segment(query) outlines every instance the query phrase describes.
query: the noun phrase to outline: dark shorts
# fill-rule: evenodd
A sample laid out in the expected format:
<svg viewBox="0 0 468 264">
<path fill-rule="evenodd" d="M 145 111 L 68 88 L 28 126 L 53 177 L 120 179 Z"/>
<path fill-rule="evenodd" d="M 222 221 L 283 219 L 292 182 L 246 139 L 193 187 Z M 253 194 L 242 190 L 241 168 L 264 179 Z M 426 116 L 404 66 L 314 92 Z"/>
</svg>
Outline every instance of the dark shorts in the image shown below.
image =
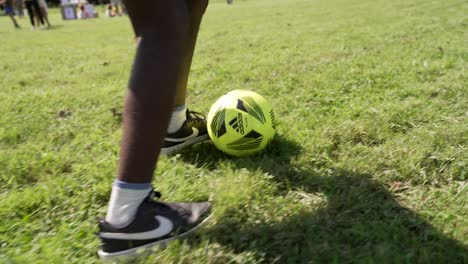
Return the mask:
<svg viewBox="0 0 468 264">
<path fill-rule="evenodd" d="M 5 13 L 8 14 L 14 14 L 14 10 L 12 6 L 6 6 L 5 9 Z"/>
</svg>

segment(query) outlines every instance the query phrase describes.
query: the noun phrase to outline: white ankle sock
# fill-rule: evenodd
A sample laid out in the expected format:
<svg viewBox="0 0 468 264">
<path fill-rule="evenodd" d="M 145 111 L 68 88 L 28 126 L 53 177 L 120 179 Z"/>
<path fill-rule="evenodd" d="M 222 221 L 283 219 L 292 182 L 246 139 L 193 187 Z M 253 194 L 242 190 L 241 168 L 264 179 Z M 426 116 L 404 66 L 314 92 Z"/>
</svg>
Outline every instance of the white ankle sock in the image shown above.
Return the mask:
<svg viewBox="0 0 468 264">
<path fill-rule="evenodd" d="M 167 131 L 169 134 L 177 132 L 182 126 L 183 124 L 186 120 L 186 112 L 187 108 L 184 104 L 183 106 L 175 107 L 172 113 Z"/>
<path fill-rule="evenodd" d="M 107 214 L 105 220 L 109 223 L 116 228 L 121 228 L 125 226 L 131 222 L 134 218 L 140 204 L 147 196 L 151 190 L 151 184 L 142 185 L 136 189 L 127 188 L 123 188 L 119 186 L 119 184 L 114 183 L 109 203 Z M 123 184 L 129 184 L 128 182 Z"/>
</svg>

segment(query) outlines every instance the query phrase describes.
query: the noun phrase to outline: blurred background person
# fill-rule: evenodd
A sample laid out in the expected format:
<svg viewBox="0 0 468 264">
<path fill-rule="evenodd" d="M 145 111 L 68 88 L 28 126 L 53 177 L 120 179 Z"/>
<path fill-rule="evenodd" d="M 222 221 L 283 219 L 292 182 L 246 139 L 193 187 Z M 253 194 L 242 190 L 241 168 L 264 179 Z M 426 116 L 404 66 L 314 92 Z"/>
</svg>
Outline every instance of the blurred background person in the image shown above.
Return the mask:
<svg viewBox="0 0 468 264">
<path fill-rule="evenodd" d="M 28 12 L 28 16 L 29 16 L 32 27 L 31 31 L 32 30 L 35 30 L 36 26 L 35 19 L 35 15 L 36 13 L 38 17 L 41 25 L 41 29 L 45 29 L 45 26 L 42 14 L 41 15 L 39 4 L 37 0 L 24 0 L 24 3 Z M 37 26 L 39 26 L 39 23 L 37 23 Z"/>
<path fill-rule="evenodd" d="M 114 17 L 115 15 L 112 4 L 110 3 L 106 6 L 106 10 L 105 13 L 106 17 Z"/>
<path fill-rule="evenodd" d="M 119 16 L 121 16 L 126 13 L 126 11 L 124 5 L 122 4 L 122 0 L 111 0 L 111 2 L 114 8 L 114 15 Z"/>
<path fill-rule="evenodd" d="M 20 29 L 20 27 L 16 20 L 14 16 L 15 14 L 13 6 L 13 0 L 0 0 L 0 4 L 3 4 L 5 8 L 5 12 L 11 19 L 16 29 Z"/>
<path fill-rule="evenodd" d="M 77 14 L 78 19 L 85 19 L 90 17 L 86 9 L 85 8 L 84 4 L 80 4 L 79 6 L 79 10 Z"/>
<path fill-rule="evenodd" d="M 47 27 L 50 28 L 51 26 L 51 25 L 48 19 L 48 6 L 46 1 L 44 0 L 38 0 L 40 12 L 45 22 L 47 23 Z M 37 18 L 39 18 L 38 14 L 36 17 Z M 39 24 L 39 21 L 36 20 L 38 24 Z"/>
</svg>

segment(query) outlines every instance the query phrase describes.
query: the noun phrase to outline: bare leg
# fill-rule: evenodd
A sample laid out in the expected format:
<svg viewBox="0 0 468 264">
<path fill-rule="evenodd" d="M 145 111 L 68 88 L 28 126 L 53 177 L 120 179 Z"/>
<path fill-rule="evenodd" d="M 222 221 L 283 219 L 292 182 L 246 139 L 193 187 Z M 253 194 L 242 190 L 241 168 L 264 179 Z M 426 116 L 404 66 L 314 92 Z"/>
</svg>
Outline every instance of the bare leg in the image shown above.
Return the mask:
<svg viewBox="0 0 468 264">
<path fill-rule="evenodd" d="M 37 10 L 33 10 L 33 11 L 35 22 L 37 25 L 41 25 L 40 24 L 39 18 Z"/>
<path fill-rule="evenodd" d="M 28 15 L 30 19 L 30 22 L 34 29 L 34 26 L 35 28 L 34 15 L 33 5 L 32 1 L 25 1 L 25 4 L 27 9 Z"/>
<path fill-rule="evenodd" d="M 125 101 L 124 114 L 123 135 L 117 179 L 114 183 L 105 220 L 100 222 L 101 250 L 97 253 L 103 258 L 111 258 L 115 255 L 131 254 L 143 247 L 151 247 L 168 240 L 180 238 L 203 223 L 209 216 L 211 206 L 210 202 L 198 203 L 162 203 L 151 199 L 155 193 L 151 191 L 151 182 L 168 124 L 170 114 L 180 73 L 184 65 L 184 57 L 189 41 L 189 13 L 185 0 L 158 0 L 154 1 L 138 0 L 127 0 L 125 4 L 136 34 L 139 38 L 138 48 L 129 83 L 129 88 Z"/>
<path fill-rule="evenodd" d="M 32 6 L 35 14 L 39 20 L 42 25 L 45 25 L 43 19 L 42 13 L 40 12 L 40 8 L 37 0 L 32 0 Z M 39 21 L 37 24 L 39 25 Z"/>
<path fill-rule="evenodd" d="M 14 16 L 14 14 L 10 13 L 9 12 L 9 17 L 10 17 L 15 27 L 16 28 L 20 28 L 20 27 L 16 20 Z"/>
<path fill-rule="evenodd" d="M 51 25 L 48 19 L 48 14 L 45 8 L 44 7 L 40 7 L 40 11 L 42 15 L 43 18 L 47 24 L 48 27 L 51 27 Z"/>
<path fill-rule="evenodd" d="M 147 183 L 151 181 L 168 123 L 170 113 L 173 106 L 179 73 L 184 60 L 184 52 L 188 42 L 189 16 L 185 0 L 156 1 L 134 0 L 127 0 L 125 4 L 135 31 L 141 39 L 139 43 L 127 94 L 125 101 L 124 113 L 123 134 L 118 174 L 117 178 L 122 181 L 133 183 Z"/>
<path fill-rule="evenodd" d="M 188 79 L 193 56 L 196 42 L 201 21 L 206 9 L 208 4 L 208 0 L 186 0 L 186 2 L 189 14 L 189 20 L 190 22 L 188 36 L 189 40 L 186 47 L 184 51 L 184 58 L 183 67 L 181 70 L 178 81 L 175 100 L 175 107 L 185 105 Z"/>
</svg>

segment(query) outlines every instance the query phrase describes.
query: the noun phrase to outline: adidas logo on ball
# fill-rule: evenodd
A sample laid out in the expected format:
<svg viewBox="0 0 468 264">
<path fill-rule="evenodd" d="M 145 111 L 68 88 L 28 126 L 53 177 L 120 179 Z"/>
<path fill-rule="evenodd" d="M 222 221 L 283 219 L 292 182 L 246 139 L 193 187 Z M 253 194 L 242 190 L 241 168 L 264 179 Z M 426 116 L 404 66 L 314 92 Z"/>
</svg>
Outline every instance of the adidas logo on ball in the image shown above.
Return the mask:
<svg viewBox="0 0 468 264">
<path fill-rule="evenodd" d="M 273 139 L 275 134 L 275 120 L 271 104 L 263 96 L 251 91 L 236 90 L 228 93 L 219 98 L 212 106 L 208 115 L 207 125 L 209 136 L 216 147 L 225 153 L 236 156 L 244 156 L 253 154 L 258 152 L 265 148 Z"/>
<path fill-rule="evenodd" d="M 231 127 L 235 129 L 239 134 L 244 135 L 244 125 L 243 118 L 241 113 L 238 113 L 238 116 L 232 120 L 230 122 Z"/>
</svg>

